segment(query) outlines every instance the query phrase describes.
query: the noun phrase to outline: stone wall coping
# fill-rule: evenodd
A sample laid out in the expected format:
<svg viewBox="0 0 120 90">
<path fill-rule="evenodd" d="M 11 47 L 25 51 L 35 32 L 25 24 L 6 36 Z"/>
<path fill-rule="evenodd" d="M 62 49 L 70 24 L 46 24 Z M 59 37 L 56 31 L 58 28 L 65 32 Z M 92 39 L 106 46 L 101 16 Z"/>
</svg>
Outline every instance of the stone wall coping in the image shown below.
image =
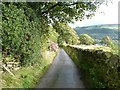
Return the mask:
<svg viewBox="0 0 120 90">
<path fill-rule="evenodd" d="M 109 47 L 100 45 L 66 45 L 68 46 L 80 49 L 85 50 L 101 50 L 105 52 L 111 52 L 113 50 Z"/>
</svg>

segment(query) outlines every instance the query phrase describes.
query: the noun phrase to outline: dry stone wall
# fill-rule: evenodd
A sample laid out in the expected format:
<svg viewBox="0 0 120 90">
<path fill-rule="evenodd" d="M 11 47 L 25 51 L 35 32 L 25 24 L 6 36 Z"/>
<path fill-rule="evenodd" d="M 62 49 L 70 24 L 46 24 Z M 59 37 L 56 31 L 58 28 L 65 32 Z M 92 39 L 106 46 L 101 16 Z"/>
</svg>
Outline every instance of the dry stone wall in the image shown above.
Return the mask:
<svg viewBox="0 0 120 90">
<path fill-rule="evenodd" d="M 118 70 L 119 65 L 118 64 L 119 60 L 119 56 L 115 54 L 114 54 L 108 50 L 105 51 L 103 48 L 103 50 L 97 49 L 83 48 L 81 46 L 81 48 L 73 46 L 64 46 L 64 49 L 68 54 L 74 62 L 79 68 L 83 74 L 84 80 L 88 87 L 97 88 L 120 88 L 120 72 Z"/>
</svg>

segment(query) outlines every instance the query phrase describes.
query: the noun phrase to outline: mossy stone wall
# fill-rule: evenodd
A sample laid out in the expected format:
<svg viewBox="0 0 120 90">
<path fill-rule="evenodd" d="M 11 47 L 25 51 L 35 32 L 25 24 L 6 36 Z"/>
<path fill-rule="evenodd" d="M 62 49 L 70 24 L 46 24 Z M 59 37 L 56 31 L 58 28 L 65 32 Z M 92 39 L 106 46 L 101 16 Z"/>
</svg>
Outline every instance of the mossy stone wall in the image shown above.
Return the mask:
<svg viewBox="0 0 120 90">
<path fill-rule="evenodd" d="M 93 50 L 88 49 L 84 49 L 70 46 L 65 46 L 63 47 L 64 49 L 68 54 L 71 58 L 81 71 L 83 74 L 83 75 L 85 82 L 88 86 L 88 87 L 97 88 L 120 88 L 120 75 L 119 77 L 120 73 L 119 75 L 120 72 L 118 72 L 118 68 L 119 56 L 114 54 L 113 53 L 101 50 L 97 50 L 93 49 Z"/>
</svg>

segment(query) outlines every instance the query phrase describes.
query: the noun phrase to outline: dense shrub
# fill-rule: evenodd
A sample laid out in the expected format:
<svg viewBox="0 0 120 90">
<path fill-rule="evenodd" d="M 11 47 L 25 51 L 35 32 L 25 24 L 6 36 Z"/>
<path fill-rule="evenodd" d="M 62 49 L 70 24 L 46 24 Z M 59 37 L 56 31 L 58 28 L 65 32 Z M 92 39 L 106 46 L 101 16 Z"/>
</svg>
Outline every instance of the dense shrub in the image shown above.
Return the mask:
<svg viewBox="0 0 120 90">
<path fill-rule="evenodd" d="M 106 44 L 108 46 L 113 46 L 113 44 L 112 39 L 108 36 L 104 36 L 101 41 L 101 44 Z"/>
<path fill-rule="evenodd" d="M 113 40 L 108 36 L 104 36 L 101 41 L 101 44 L 104 45 L 108 46 L 108 47 L 112 48 L 112 52 L 116 53 L 117 55 L 119 52 L 119 45 L 117 43 L 113 42 Z"/>
<path fill-rule="evenodd" d="M 79 37 L 80 42 L 81 44 L 90 45 L 95 43 L 94 39 L 88 35 L 86 34 L 81 34 Z"/>
<path fill-rule="evenodd" d="M 48 37 L 47 22 L 43 19 L 45 18 L 40 19 L 42 18 L 38 17 L 36 13 L 32 8 L 28 7 L 26 3 L 3 3 L 2 6 L 2 45 L 3 43 L 2 47 L 3 57 L 9 57 L 16 58 L 14 59 L 20 61 L 22 65 L 27 63 L 28 62 L 32 62 L 32 63 L 36 62 L 37 59 L 37 62 L 39 57 L 40 59 L 40 51 L 43 46 L 45 46 L 48 38 L 47 35 Z M 5 58 L 3 61 L 5 62 Z"/>
</svg>

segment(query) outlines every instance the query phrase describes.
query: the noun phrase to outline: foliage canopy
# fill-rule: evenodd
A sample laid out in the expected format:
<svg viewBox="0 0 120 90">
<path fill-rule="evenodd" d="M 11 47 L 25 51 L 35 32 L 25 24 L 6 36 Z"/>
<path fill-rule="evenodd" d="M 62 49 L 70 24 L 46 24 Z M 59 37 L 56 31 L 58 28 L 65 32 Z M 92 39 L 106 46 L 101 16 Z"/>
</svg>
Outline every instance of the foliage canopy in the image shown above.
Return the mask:
<svg viewBox="0 0 120 90">
<path fill-rule="evenodd" d="M 64 35 L 60 34 L 62 33 L 58 33 L 59 35 L 59 39 L 64 39 L 66 42 L 71 44 L 76 43 L 78 38 L 77 37 L 74 31 L 64 23 L 74 22 L 72 21 L 77 20 L 82 20 L 87 17 L 87 18 L 92 17 L 96 9 L 100 4 L 101 3 L 93 2 L 5 2 L 3 3 L 2 4 L 2 22 L 3 20 L 2 27 L 3 27 L 2 32 L 2 49 L 3 55 L 4 57 L 8 56 L 12 58 L 14 58 L 24 64 L 30 61 L 33 63 L 34 62 L 39 59 L 41 55 L 40 54 L 42 49 L 47 49 L 48 45 L 47 41 L 48 41 L 49 38 L 54 40 L 55 42 L 58 36 L 54 31 L 52 32 L 53 36 L 50 35 L 50 30 L 49 26 L 56 25 L 57 27 L 61 25 L 58 24 L 61 23 L 62 28 L 60 27 L 64 33 Z M 55 29 L 57 28 L 53 27 L 53 31 Z"/>
<path fill-rule="evenodd" d="M 60 22 L 64 22 L 68 23 L 69 22 L 73 22 L 75 20 L 82 20 L 87 17 L 88 18 L 94 15 L 94 13 L 101 3 L 95 2 L 38 2 L 40 3 L 36 2 L 28 2 L 27 5 L 37 12 L 38 16 L 43 17 L 45 17 L 49 23 Z"/>
<path fill-rule="evenodd" d="M 77 34 L 68 24 L 64 23 L 63 23 L 58 22 L 53 25 L 53 26 L 58 34 L 59 34 L 58 40 L 58 44 L 63 44 L 64 42 L 68 44 L 78 44 L 79 42 L 79 36 L 78 38 Z"/>
</svg>

